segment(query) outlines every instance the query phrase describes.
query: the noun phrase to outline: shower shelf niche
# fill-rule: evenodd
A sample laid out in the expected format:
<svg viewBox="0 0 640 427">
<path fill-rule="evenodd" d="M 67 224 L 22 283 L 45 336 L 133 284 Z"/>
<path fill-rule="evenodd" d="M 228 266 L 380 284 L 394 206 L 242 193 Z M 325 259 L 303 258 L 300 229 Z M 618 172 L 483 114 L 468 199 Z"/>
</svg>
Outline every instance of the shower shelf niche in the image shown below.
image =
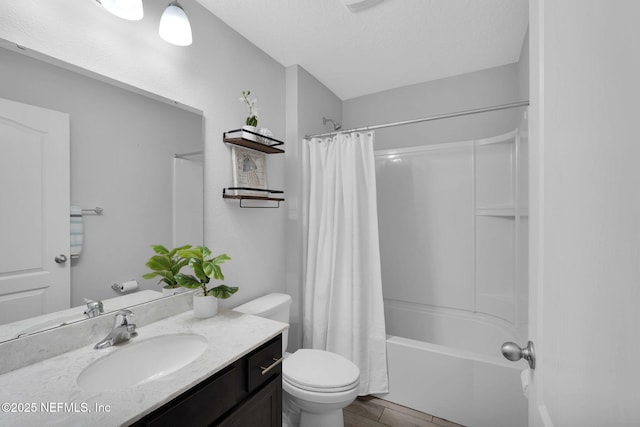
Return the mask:
<svg viewBox="0 0 640 427">
<path fill-rule="evenodd" d="M 241 129 L 236 129 L 223 133 L 223 142 L 230 144 L 244 147 L 269 154 L 277 154 L 284 153 L 284 150 L 277 147 L 284 144 L 284 142 L 255 132 Z M 252 134 L 266 143 L 261 143 L 247 139 L 242 137 L 243 133 L 247 133 Z"/>
</svg>

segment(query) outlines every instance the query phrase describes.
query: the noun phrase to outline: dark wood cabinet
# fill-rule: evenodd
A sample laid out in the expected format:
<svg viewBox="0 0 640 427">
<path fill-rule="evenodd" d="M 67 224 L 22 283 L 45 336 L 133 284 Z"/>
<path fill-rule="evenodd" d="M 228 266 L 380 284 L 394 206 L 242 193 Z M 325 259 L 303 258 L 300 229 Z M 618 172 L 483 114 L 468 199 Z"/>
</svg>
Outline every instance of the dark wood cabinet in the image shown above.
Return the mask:
<svg viewBox="0 0 640 427">
<path fill-rule="evenodd" d="M 215 426 L 236 427 L 249 426 L 280 427 L 282 420 L 282 339 L 281 334 L 212 376 L 138 421 L 133 426 L 161 427 L 166 426 L 186 425 L 190 427 L 205 426 Z"/>
<path fill-rule="evenodd" d="M 273 427 L 282 425 L 282 382 L 280 377 L 271 380 L 245 401 L 234 411 L 215 425 L 221 427 Z"/>
</svg>

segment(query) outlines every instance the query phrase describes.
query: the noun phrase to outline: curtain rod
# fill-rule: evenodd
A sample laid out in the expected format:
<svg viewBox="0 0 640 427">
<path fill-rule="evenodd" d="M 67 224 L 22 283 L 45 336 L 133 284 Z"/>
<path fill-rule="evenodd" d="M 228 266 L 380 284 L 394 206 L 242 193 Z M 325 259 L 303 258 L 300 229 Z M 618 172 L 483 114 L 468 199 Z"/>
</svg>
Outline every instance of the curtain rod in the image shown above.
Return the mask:
<svg viewBox="0 0 640 427">
<path fill-rule="evenodd" d="M 462 116 L 500 110 L 528 106 L 530 101 L 522 101 L 519 102 L 494 106 L 457 112 L 422 118 L 404 121 L 358 128 L 350 129 L 342 131 L 324 133 L 313 135 L 305 135 L 305 139 L 309 139 L 317 137 L 331 136 L 341 133 L 349 133 L 363 131 L 367 131 L 410 124 L 437 120 L 442 119 Z"/>
</svg>

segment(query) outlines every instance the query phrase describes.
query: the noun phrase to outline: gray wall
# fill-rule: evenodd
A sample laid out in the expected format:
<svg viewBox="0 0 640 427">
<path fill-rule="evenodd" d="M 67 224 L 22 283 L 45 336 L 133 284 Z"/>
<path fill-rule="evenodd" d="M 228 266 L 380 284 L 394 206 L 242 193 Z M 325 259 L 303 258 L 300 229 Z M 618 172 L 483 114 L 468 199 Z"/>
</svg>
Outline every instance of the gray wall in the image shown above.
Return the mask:
<svg viewBox="0 0 640 427">
<path fill-rule="evenodd" d="M 141 276 L 146 272 L 145 262 L 152 253 L 149 244 L 156 243 L 170 246 L 172 242 L 172 205 L 173 157 L 175 153 L 203 150 L 203 127 L 202 116 L 43 62 L 0 48 L 0 97 L 67 113 L 70 117 L 71 203 L 85 208 L 104 207 L 104 215 L 84 215 L 84 245 L 81 257 L 71 261 L 71 306 L 83 304 L 83 298 L 102 299 L 118 296 L 110 287 L 111 283 L 136 278 L 143 288 L 160 290 L 155 281 L 144 281 Z"/>
<path fill-rule="evenodd" d="M 407 120 L 519 101 L 518 84 L 518 64 L 513 64 L 466 74 L 394 89 L 347 100 L 343 104 L 344 128 L 353 128 Z M 387 149 L 468 140 L 497 135 L 514 129 L 517 124 L 517 112 L 512 110 L 493 112 L 384 129 L 376 131 L 375 144 L 376 149 Z"/>
<path fill-rule="evenodd" d="M 304 255 L 301 250 L 303 246 L 301 189 L 302 173 L 300 168 L 301 160 L 301 153 L 300 144 L 305 135 L 325 132 L 333 129 L 322 123 L 322 116 L 338 121 L 342 118 L 342 101 L 333 93 L 314 77 L 301 67 L 296 65 L 286 68 L 286 89 L 287 93 L 286 114 L 287 139 L 286 170 L 286 189 L 288 196 L 287 211 L 287 252 L 286 264 L 287 268 L 286 291 L 292 296 L 291 319 L 289 338 L 289 351 L 294 350 L 300 347 L 302 343 L 301 313 L 303 269 Z"/>
</svg>

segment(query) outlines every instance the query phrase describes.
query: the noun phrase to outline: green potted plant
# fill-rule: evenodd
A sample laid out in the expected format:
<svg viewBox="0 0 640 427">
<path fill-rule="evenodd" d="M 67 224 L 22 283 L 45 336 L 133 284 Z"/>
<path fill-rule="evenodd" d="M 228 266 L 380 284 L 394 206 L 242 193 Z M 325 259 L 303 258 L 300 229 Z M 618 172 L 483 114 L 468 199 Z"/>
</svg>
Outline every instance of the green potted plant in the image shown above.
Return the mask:
<svg viewBox="0 0 640 427">
<path fill-rule="evenodd" d="M 212 317 L 217 313 L 218 299 L 225 299 L 230 297 L 238 291 L 238 287 L 231 287 L 223 284 L 213 287 L 209 287 L 211 280 L 225 280 L 220 265 L 231 259 L 225 253 L 214 257 L 209 249 L 203 245 L 197 247 L 181 249 L 177 251 L 177 255 L 181 258 L 187 260 L 189 266 L 193 269 L 194 275 L 190 275 L 181 273 L 176 274 L 175 278 L 178 284 L 186 288 L 193 289 L 200 289 L 199 293 L 194 294 L 194 316 L 200 318 Z"/>
<path fill-rule="evenodd" d="M 177 251 L 190 249 L 192 245 L 187 245 L 169 250 L 165 247 L 161 245 L 150 245 L 155 253 L 145 265 L 153 271 L 142 276 L 146 279 L 157 277 L 161 277 L 159 284 L 164 282 L 163 291 L 163 295 L 173 295 L 182 291 L 183 289 L 177 281 L 176 276 L 182 268 L 188 264 L 189 260 L 181 257 L 177 255 Z"/>
<path fill-rule="evenodd" d="M 253 141 L 257 141 L 257 135 L 252 134 L 251 132 L 257 133 L 258 131 L 257 126 L 258 122 L 257 117 L 257 107 L 256 109 L 257 99 L 253 98 L 253 99 L 248 98 L 252 91 L 243 91 L 242 96 L 238 99 L 249 107 L 249 114 L 242 129 L 250 131 L 250 132 L 242 132 L 242 138 Z"/>
</svg>

